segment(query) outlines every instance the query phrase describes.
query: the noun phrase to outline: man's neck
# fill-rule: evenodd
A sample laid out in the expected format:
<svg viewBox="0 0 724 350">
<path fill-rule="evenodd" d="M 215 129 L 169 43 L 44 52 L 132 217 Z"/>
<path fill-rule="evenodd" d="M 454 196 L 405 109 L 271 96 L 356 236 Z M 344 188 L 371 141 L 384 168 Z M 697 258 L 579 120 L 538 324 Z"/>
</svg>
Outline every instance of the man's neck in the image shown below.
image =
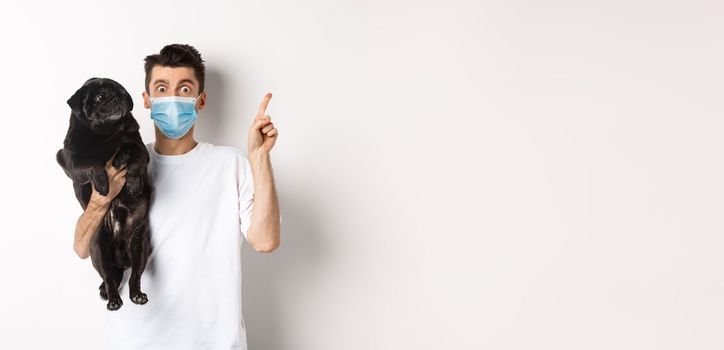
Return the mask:
<svg viewBox="0 0 724 350">
<path fill-rule="evenodd" d="M 156 130 L 156 139 L 154 147 L 157 153 L 161 155 L 179 155 L 184 154 L 192 150 L 197 145 L 197 141 L 193 139 L 193 134 L 190 132 L 181 138 L 177 139 L 172 139 L 165 137 L 165 135 L 161 134 L 159 130 Z"/>
</svg>

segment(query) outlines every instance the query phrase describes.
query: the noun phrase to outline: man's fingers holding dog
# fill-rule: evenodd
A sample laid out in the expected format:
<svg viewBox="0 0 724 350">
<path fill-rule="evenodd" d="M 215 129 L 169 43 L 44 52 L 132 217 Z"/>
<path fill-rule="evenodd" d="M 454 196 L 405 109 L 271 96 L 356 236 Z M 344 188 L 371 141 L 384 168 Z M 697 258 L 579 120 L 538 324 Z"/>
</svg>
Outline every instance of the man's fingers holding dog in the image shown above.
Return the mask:
<svg viewBox="0 0 724 350">
<path fill-rule="evenodd" d="M 124 186 L 126 182 L 126 178 L 125 177 L 127 170 L 124 165 L 122 170 L 115 169 L 112 165 L 106 170 L 108 171 L 109 185 L 109 190 L 107 195 L 103 195 L 98 192 L 93 184 L 93 193 L 91 199 L 101 204 L 108 204 L 111 200 L 117 196 Z"/>
<path fill-rule="evenodd" d="M 113 164 L 113 158 L 111 158 L 107 164 L 106 162 L 106 171 L 110 174 L 108 175 L 116 173 L 121 170 L 125 169 L 127 164 L 122 164 L 120 168 L 116 168 Z"/>
<path fill-rule="evenodd" d="M 116 169 L 115 167 L 111 166 L 108 170 L 110 174 L 115 174 L 120 172 L 122 171 L 126 172 L 125 171 L 127 168 L 125 163 L 120 169 Z"/>
<path fill-rule="evenodd" d="M 106 167 L 108 167 L 111 163 L 112 165 L 113 161 L 120 150 L 119 148 L 113 155 L 114 156 L 110 157 L 106 163 Z"/>
<path fill-rule="evenodd" d="M 125 167 L 113 176 L 116 178 L 120 177 L 124 180 L 122 181 L 125 181 L 125 177 L 127 170 Z"/>
</svg>

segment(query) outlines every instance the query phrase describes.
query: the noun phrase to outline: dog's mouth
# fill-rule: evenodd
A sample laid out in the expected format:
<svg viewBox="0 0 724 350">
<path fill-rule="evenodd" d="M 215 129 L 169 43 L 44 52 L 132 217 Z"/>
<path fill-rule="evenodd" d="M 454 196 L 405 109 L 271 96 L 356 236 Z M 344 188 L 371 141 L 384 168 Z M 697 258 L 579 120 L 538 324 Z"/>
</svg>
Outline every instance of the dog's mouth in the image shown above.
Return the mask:
<svg viewBox="0 0 724 350">
<path fill-rule="evenodd" d="M 118 111 L 118 112 L 105 118 L 107 120 L 115 120 L 120 119 L 123 115 L 124 114 L 120 112 L 122 111 Z"/>
<path fill-rule="evenodd" d="M 124 109 L 121 103 L 109 102 L 102 106 L 99 112 L 100 116 L 106 121 L 112 121 L 120 119 L 124 114 Z"/>
<path fill-rule="evenodd" d="M 123 109 L 119 107 L 114 109 L 110 111 L 100 111 L 96 114 L 97 116 L 96 120 L 101 123 L 106 122 L 110 122 L 115 121 L 119 119 L 124 115 L 123 110 Z"/>
</svg>

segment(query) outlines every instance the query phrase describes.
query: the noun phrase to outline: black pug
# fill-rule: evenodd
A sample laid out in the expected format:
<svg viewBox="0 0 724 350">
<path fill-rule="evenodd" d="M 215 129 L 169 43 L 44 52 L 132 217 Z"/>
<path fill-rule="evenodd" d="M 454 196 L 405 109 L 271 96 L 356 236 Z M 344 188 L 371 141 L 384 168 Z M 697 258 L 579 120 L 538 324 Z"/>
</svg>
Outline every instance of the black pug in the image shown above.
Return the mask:
<svg viewBox="0 0 724 350">
<path fill-rule="evenodd" d="M 125 269 L 131 266 L 132 270 L 128 283 L 130 299 L 137 304 L 145 304 L 148 300 L 147 295 L 141 292 L 140 281 L 151 249 L 148 216 L 149 203 L 152 189 L 148 181 L 147 168 L 149 155 L 139 133 L 139 125 L 132 115 L 133 101 L 125 88 L 114 80 L 103 78 L 91 78 L 84 83 L 67 102 L 71 109 L 70 123 L 64 142 L 64 148 L 57 152 L 56 158 L 68 177 L 72 179 L 76 197 L 85 211 L 92 192 L 91 182 L 100 194 L 106 196 L 109 191 L 109 180 L 104 165 L 113 157 L 113 165 L 117 170 L 126 165 L 126 181 L 121 191 L 112 201 L 108 210 L 90 244 L 90 251 L 93 265 L 103 280 L 99 288 L 101 298 L 108 301 L 107 310 L 118 310 L 123 304 L 118 291 Z"/>
</svg>

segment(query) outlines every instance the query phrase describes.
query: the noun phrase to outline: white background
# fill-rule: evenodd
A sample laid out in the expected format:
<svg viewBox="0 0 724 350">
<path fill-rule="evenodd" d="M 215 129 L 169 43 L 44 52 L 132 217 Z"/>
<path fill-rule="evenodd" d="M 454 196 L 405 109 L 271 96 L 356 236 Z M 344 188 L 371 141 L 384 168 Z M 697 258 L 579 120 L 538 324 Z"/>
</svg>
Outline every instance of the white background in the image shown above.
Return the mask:
<svg viewBox="0 0 724 350">
<path fill-rule="evenodd" d="M 103 341 L 105 304 L 98 296 L 99 277 L 88 260 L 80 260 L 72 250 L 74 225 L 81 212 L 70 182 L 54 159 L 62 144 L 70 113 L 66 101 L 88 77 L 115 78 L 131 92 L 145 143 L 153 141 L 152 122 L 142 104 L 143 58 L 170 43 L 188 43 L 199 49 L 207 63 L 208 108 L 201 113 L 196 135 L 199 140 L 246 149 L 247 130 L 265 92 L 274 93 L 268 111 L 281 135 L 271 155 L 283 218 L 281 247 L 271 254 L 260 254 L 244 245 L 244 315 L 251 349 L 329 350 L 380 349 L 724 349 L 724 280 L 722 269 L 724 186 L 722 95 L 724 52 L 724 4 L 719 1 L 269 1 L 8 2 L 0 11 L 2 124 L 1 148 L 0 349 L 99 349 Z"/>
</svg>

